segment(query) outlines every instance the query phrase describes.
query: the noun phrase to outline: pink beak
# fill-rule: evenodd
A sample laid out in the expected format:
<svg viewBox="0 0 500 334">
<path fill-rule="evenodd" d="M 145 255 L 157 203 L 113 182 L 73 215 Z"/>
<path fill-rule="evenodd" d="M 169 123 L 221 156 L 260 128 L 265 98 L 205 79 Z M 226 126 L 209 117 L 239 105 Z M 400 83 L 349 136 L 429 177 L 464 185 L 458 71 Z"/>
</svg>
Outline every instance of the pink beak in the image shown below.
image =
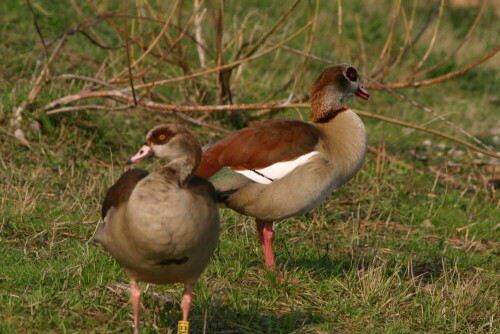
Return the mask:
<svg viewBox="0 0 500 334">
<path fill-rule="evenodd" d="M 142 161 L 154 156 L 154 152 L 153 151 L 149 145 L 145 145 L 141 147 L 141 149 L 136 154 L 127 161 L 127 164 L 130 164 Z"/>
<path fill-rule="evenodd" d="M 355 93 L 355 95 L 365 100 L 367 100 L 368 99 L 370 95 L 368 91 L 367 91 L 363 88 L 360 85 Z"/>
</svg>

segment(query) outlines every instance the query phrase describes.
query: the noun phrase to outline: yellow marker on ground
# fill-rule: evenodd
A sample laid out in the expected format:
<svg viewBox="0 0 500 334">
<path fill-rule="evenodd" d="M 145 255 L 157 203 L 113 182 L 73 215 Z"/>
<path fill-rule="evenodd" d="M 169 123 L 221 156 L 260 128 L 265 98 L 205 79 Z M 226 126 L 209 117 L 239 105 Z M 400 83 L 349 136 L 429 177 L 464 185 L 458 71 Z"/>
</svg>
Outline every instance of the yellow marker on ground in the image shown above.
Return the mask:
<svg viewBox="0 0 500 334">
<path fill-rule="evenodd" d="M 189 321 L 185 321 L 181 320 L 179 321 L 178 322 L 178 329 L 177 334 L 189 334 Z"/>
</svg>

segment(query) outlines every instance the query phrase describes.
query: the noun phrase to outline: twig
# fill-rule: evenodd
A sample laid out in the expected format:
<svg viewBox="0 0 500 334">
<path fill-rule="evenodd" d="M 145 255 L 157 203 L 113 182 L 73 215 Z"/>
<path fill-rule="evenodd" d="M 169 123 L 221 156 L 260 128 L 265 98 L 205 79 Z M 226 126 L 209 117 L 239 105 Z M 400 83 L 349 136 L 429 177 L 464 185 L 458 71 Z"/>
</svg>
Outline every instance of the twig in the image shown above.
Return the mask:
<svg viewBox="0 0 500 334">
<path fill-rule="evenodd" d="M 94 224 L 100 222 L 97 220 L 88 220 L 86 221 L 74 221 L 58 222 L 54 223 L 54 225 L 59 226 L 67 225 L 84 224 Z"/>
<path fill-rule="evenodd" d="M 85 76 L 73 74 L 62 74 L 60 75 L 51 79 L 52 81 L 57 80 L 71 80 L 75 79 L 80 80 L 91 82 L 97 84 L 101 86 L 119 90 L 121 88 L 106 81 L 97 79 L 95 78 Z"/>
<path fill-rule="evenodd" d="M 394 42 L 396 34 L 396 27 L 399 20 L 399 13 L 401 9 L 402 4 L 402 0 L 398 0 L 393 19 L 393 23 L 391 27 L 391 31 L 389 35 L 390 36 L 389 41 L 389 43 L 386 54 L 387 54 L 387 60 L 384 64 L 379 77 L 378 78 L 379 81 L 383 81 L 383 80 L 389 73 L 388 69 L 390 68 L 391 62 L 390 56 L 391 56 L 394 44 Z"/>
<path fill-rule="evenodd" d="M 279 43 L 256 55 L 246 58 L 221 66 L 207 70 L 175 78 L 163 80 L 135 86 L 136 89 L 149 88 L 166 84 L 190 79 L 217 72 L 221 70 L 233 67 L 243 63 L 257 59 L 275 50 L 284 44 L 295 38 L 308 28 L 311 23 L 309 22 L 293 34 Z M 79 100 L 97 97 L 117 97 L 129 102 L 131 102 L 127 93 L 130 89 L 126 88 L 119 91 L 115 90 L 111 91 L 91 92 L 85 92 L 78 94 L 67 96 L 51 102 L 42 108 L 44 110 L 49 110 L 59 105 L 75 102 Z M 208 111 L 212 111 L 211 106 L 198 107 L 188 107 L 189 110 L 180 110 L 175 106 L 169 106 L 165 108 L 164 105 L 151 102 L 142 101 L 139 99 L 137 104 L 145 106 L 152 107 L 157 105 L 156 109 L 164 109 L 178 111 L 201 111 L 204 107 Z M 223 106 L 221 110 L 239 110 L 237 109 L 232 109 L 231 106 Z M 247 108 L 251 110 L 256 108 Z"/>
<path fill-rule="evenodd" d="M 306 40 L 305 52 L 310 53 L 311 50 L 313 46 L 314 39 L 316 32 L 318 20 L 320 5 L 320 0 L 316 0 L 315 6 L 314 13 L 312 20 L 309 17 L 309 20 L 313 22 L 312 23 L 311 28 Z M 308 59 L 307 57 L 304 57 L 303 66 L 303 72 L 305 73 L 307 69 L 307 65 Z M 295 78 L 298 76 L 294 76 Z"/>
<path fill-rule="evenodd" d="M 374 80 L 370 78 L 366 78 L 369 80 L 379 85 L 392 95 L 404 100 L 409 103 L 425 111 L 426 112 L 431 114 L 442 121 L 447 125 L 474 141 L 481 146 L 490 151 L 492 149 L 467 132 L 448 120 L 442 116 L 438 114 L 431 109 L 418 103 L 415 101 L 387 87 L 381 83 Z"/>
<path fill-rule="evenodd" d="M 31 5 L 31 4 L 30 0 L 26 0 L 27 5 L 30 12 L 32 16 L 33 26 L 34 24 L 35 29 L 40 40 L 42 45 L 42 49 L 45 57 L 46 59 L 48 57 L 47 46 L 44 39 L 36 18 L 36 16 Z"/>
<path fill-rule="evenodd" d="M 47 115 L 52 115 L 60 113 L 68 112 L 73 111 L 99 110 L 114 111 L 120 111 L 133 108 L 133 107 L 137 105 L 131 103 L 124 106 L 116 107 L 110 107 L 99 105 L 90 105 L 74 106 L 61 108 L 50 110 L 50 111 L 45 114 Z"/>
<path fill-rule="evenodd" d="M 185 25 L 184 28 L 180 33 L 176 40 L 172 42 L 168 50 L 164 52 L 160 58 L 152 65 L 142 70 L 137 76 L 142 76 L 150 70 L 156 67 L 159 62 L 165 59 L 168 54 L 175 48 L 177 47 L 180 42 L 187 34 L 188 30 L 195 19 L 197 13 L 201 7 L 197 7 L 194 14 L 193 14 Z M 133 67 L 143 60 L 146 56 L 152 52 L 153 48 L 157 46 L 161 38 L 166 32 L 166 28 L 170 26 L 171 16 L 166 21 L 161 30 L 156 37 L 150 44 L 140 57 L 133 62 L 131 66 Z M 117 78 L 121 77 L 125 73 L 122 71 L 113 78 L 110 82 L 117 83 Z M 171 12 L 172 14 L 175 9 L 175 5 Z M 177 0 L 176 4 L 179 2 Z"/>
<path fill-rule="evenodd" d="M 427 59 L 430 54 L 433 47 L 435 43 L 439 29 L 442 17 L 444 5 L 444 0 L 441 0 L 440 3 L 437 21 L 431 40 L 427 49 L 421 60 L 418 65 L 414 68 L 412 69 L 412 73 L 409 77 L 413 77 L 416 72 L 421 68 Z"/>
<path fill-rule="evenodd" d="M 194 24 L 195 28 L 195 37 L 197 41 L 197 45 L 196 45 L 200 63 L 201 68 L 205 68 L 207 65 L 205 49 L 206 50 L 205 44 L 206 45 L 202 32 L 202 26 L 201 24 L 206 12 L 206 8 L 205 7 L 201 13 L 196 12 Z M 194 0 L 194 5 L 195 9 L 200 7 L 199 2 L 201 0 Z"/>
<path fill-rule="evenodd" d="M 92 33 L 93 37 L 89 36 L 91 35 L 85 32 L 86 37 L 92 42 L 94 42 L 99 45 L 104 45 L 104 41 L 100 38 L 99 34 L 94 30 L 92 26 L 88 26 L 90 33 Z M 84 19 L 85 17 L 83 13 L 78 5 L 76 0 L 70 0 L 70 2 L 73 7 L 81 19 Z M 84 30 L 81 30 L 82 33 L 84 33 Z"/>
<path fill-rule="evenodd" d="M 338 23 L 337 21 L 337 26 L 338 32 L 337 30 L 338 46 L 337 45 L 338 52 L 338 62 L 341 63 L 342 61 L 342 48 L 343 50 L 342 44 L 343 40 L 342 39 L 342 5 L 341 0 L 337 0 L 338 4 L 337 9 L 338 13 L 337 17 Z"/>
<path fill-rule="evenodd" d="M 179 112 L 179 113 L 174 114 L 178 117 L 190 123 L 194 124 L 198 126 L 207 128 L 223 133 L 228 134 L 234 132 L 218 126 L 196 119 Z"/>
<path fill-rule="evenodd" d="M 131 61 L 129 43 L 128 32 L 126 16 L 125 14 L 128 9 L 127 9 L 125 0 L 123 0 L 122 3 L 124 8 L 123 17 L 124 30 L 125 40 L 125 45 L 127 64 L 128 76 L 131 90 L 134 102 L 134 105 L 137 105 L 137 100 L 132 76 Z"/>
<path fill-rule="evenodd" d="M 87 237 L 82 236 L 78 235 L 65 232 L 58 232 L 62 235 L 66 236 L 80 239 L 85 240 L 89 240 L 89 238 Z"/>
<path fill-rule="evenodd" d="M 394 89 L 396 88 L 400 88 L 417 87 L 429 85 L 448 80 L 454 77 L 464 73 L 475 67 L 476 67 L 492 57 L 500 51 L 500 43 L 498 45 L 481 58 L 470 64 L 462 68 L 444 75 L 426 80 L 421 81 L 409 82 L 401 82 L 385 83 L 385 87 Z M 328 59 L 324 58 L 301 51 L 284 45 L 280 45 L 280 48 L 327 64 L 333 65 L 335 62 Z M 372 89 L 376 90 L 383 89 L 380 85 L 376 84 L 371 85 L 369 84 L 365 84 L 365 88 Z"/>
<path fill-rule="evenodd" d="M 169 296 L 165 296 L 155 293 L 151 293 L 152 296 L 155 300 L 168 303 L 175 303 L 176 301 L 177 300 L 173 297 Z M 117 288 L 123 290 L 129 291 L 129 285 L 128 285 L 121 283 L 113 282 L 108 284 L 108 289 L 116 293 L 116 290 L 113 290 L 113 288 Z"/>
<path fill-rule="evenodd" d="M 486 8 L 488 1 L 482 1 L 482 3 L 478 13 L 474 21 L 466 35 L 453 51 L 440 61 L 432 66 L 423 70 L 422 72 L 416 73 L 414 77 L 418 77 L 423 75 L 439 67 L 450 59 L 460 50 L 467 40 L 471 37 L 473 32 L 477 26 Z"/>
<path fill-rule="evenodd" d="M 408 22 L 404 9 L 401 5 L 400 10 L 401 14 L 404 28 L 405 28 L 406 35 L 403 47 L 399 49 L 401 50 L 397 56 L 393 57 L 387 62 L 386 67 L 388 68 L 387 72 L 392 72 L 403 58 L 403 56 L 406 52 L 406 48 L 409 46 L 412 47 L 412 35 L 411 37 L 413 22 L 413 17 L 416 4 L 415 0 L 412 12 L 412 18 L 410 22 Z"/>
<path fill-rule="evenodd" d="M 43 87 L 44 87 L 44 82 L 46 82 L 46 76 L 48 72 L 49 67 L 67 40 L 67 35 L 63 35 L 59 43 L 54 50 L 50 57 L 46 62 L 44 67 L 33 85 L 33 87 L 30 92 L 27 99 L 27 104 L 30 105 L 33 103 Z"/>
<path fill-rule="evenodd" d="M 359 66 L 362 70 L 366 65 L 366 53 L 365 49 L 364 40 L 362 29 L 359 20 L 359 15 L 355 13 L 355 19 L 357 28 L 358 38 L 360 46 L 360 54 L 359 56 L 360 66 Z"/>
<path fill-rule="evenodd" d="M 254 104 L 234 105 L 197 106 L 173 105 L 154 102 L 144 98 L 140 98 L 138 101 L 138 105 L 157 110 L 168 110 L 176 112 L 195 112 L 218 111 L 246 110 L 265 109 L 281 109 L 299 107 L 308 107 L 308 105 L 281 103 Z M 59 105 L 66 104 L 90 98 L 109 98 L 114 97 L 132 103 L 133 99 L 131 96 L 122 90 L 115 90 L 111 91 L 82 92 L 78 94 L 67 96 L 52 102 L 43 107 L 43 110 L 50 110 L 46 112 L 49 113 L 51 109 Z"/>
<path fill-rule="evenodd" d="M 105 17 L 106 21 L 118 32 L 121 34 L 123 34 L 121 30 L 120 29 L 119 25 L 118 25 L 112 20 L 112 16 L 109 16 Z M 101 15 L 103 15 L 103 14 L 99 8 L 94 2 L 93 0 L 87 0 L 88 2 L 95 11 Z M 122 10 L 119 11 L 123 11 L 123 8 Z"/>
<path fill-rule="evenodd" d="M 158 81 L 136 86 L 137 89 L 163 85 L 169 83 L 177 82 L 187 80 L 213 73 L 218 72 L 221 70 L 232 68 L 237 66 L 241 64 L 249 62 L 259 58 L 275 50 L 281 46 L 285 44 L 299 35 L 307 29 L 311 24 L 311 22 L 309 22 L 293 34 L 287 38 L 264 51 L 255 55 L 232 62 L 225 65 L 214 68 L 207 70 L 195 73 L 176 78 L 169 79 Z"/>
<path fill-rule="evenodd" d="M 329 59 L 320 57 L 306 52 L 289 47 L 285 45 L 280 45 L 279 48 L 308 58 L 325 63 L 331 65 L 336 64 L 336 62 Z M 277 44 L 268 44 L 271 46 L 275 46 Z"/>
<path fill-rule="evenodd" d="M 372 70 L 369 76 L 374 77 L 379 75 L 377 73 L 383 73 L 385 69 L 388 62 L 384 63 L 384 58 L 389 59 L 392 48 L 393 43 L 395 36 L 396 29 L 396 25 L 398 21 L 399 15 L 398 16 L 399 9 L 401 5 L 401 0 L 398 0 L 397 10 L 394 10 L 390 33 L 388 35 L 386 41 Z"/>
<path fill-rule="evenodd" d="M 500 154 L 487 150 L 482 149 L 476 146 L 465 141 L 450 135 L 441 132 L 436 130 L 430 129 L 410 123 L 379 115 L 358 110 L 353 109 L 356 113 L 363 116 L 381 120 L 390 123 L 413 129 L 435 135 L 463 145 L 473 150 L 481 153 L 488 156 L 500 159 Z"/>
<path fill-rule="evenodd" d="M 399 82 L 389 83 L 385 84 L 386 87 L 394 89 L 399 88 L 417 87 L 424 86 L 434 84 L 447 80 L 464 73 L 473 68 L 476 67 L 495 55 L 500 49 L 500 43 L 495 48 L 490 51 L 484 56 L 472 63 L 462 68 L 452 72 L 450 72 L 441 76 L 421 81 Z M 366 85 L 366 88 L 373 89 L 378 89 L 376 85 Z"/>
<path fill-rule="evenodd" d="M 143 99 L 138 101 L 138 104 L 156 110 L 168 110 L 178 112 L 195 112 L 220 111 L 243 110 L 270 109 L 305 108 L 310 108 L 309 104 L 296 103 L 298 104 L 280 104 L 276 103 L 260 104 L 232 105 L 200 106 L 188 106 L 168 105 L 154 102 Z M 357 113 L 361 115 L 406 127 L 411 128 L 438 136 L 442 137 L 468 147 L 471 149 L 489 156 L 500 159 L 500 154 L 488 150 L 482 149 L 465 141 L 439 131 L 431 129 L 379 115 L 352 109 Z M 120 91 L 90 92 L 91 97 L 109 97 L 113 94 L 121 99 L 132 101 L 131 97 Z M 86 96 L 78 95 L 70 96 L 63 99 L 73 98 L 75 100 L 83 99 Z M 46 108 L 50 107 L 49 104 Z"/>
<path fill-rule="evenodd" d="M 224 57 L 223 46 L 224 24 L 224 0 L 219 0 L 219 9 L 218 14 L 215 21 L 216 27 L 216 34 L 217 66 L 221 68 L 221 69 L 217 71 L 217 84 L 219 87 L 219 102 L 228 102 L 232 104 L 232 97 L 229 80 L 230 78 L 230 72 L 225 72 L 225 70 L 231 71 L 229 70 L 232 68 L 222 69 L 225 62 Z"/>
<path fill-rule="evenodd" d="M 301 0 L 296 0 L 290 7 L 281 17 L 275 25 L 256 43 L 255 44 L 245 55 L 245 57 L 248 57 L 252 55 L 258 50 L 260 46 L 264 44 L 269 38 L 273 34 L 278 30 L 289 16 L 295 9 Z"/>
</svg>

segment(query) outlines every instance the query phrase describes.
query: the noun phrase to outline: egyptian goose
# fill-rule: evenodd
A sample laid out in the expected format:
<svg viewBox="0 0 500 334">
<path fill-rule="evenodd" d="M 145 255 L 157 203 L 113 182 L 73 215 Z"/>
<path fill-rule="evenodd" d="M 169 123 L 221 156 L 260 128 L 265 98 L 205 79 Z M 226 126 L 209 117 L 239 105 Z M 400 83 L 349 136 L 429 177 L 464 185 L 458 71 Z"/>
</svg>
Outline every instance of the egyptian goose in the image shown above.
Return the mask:
<svg viewBox="0 0 500 334">
<path fill-rule="evenodd" d="M 350 180 L 361 168 L 365 159 L 367 147 L 366 130 L 360 118 L 344 104 L 344 98 L 355 95 L 367 100 L 370 94 L 362 88 L 357 70 L 352 65 L 340 64 L 325 69 L 313 84 L 310 93 L 311 110 L 310 115 L 311 122 L 287 118 L 266 121 L 237 131 L 216 142 L 205 147 L 201 163 L 196 174 L 211 180 L 217 190 L 219 199 L 228 207 L 242 214 L 255 217 L 267 267 L 274 271 L 275 266 L 272 243 L 274 237 L 273 222 L 307 212 L 319 205 L 333 190 Z"/>
<path fill-rule="evenodd" d="M 146 142 L 137 154 L 130 159 L 128 163 L 138 162 L 154 156 L 171 159 L 168 164 L 152 173 L 139 169 L 133 169 L 126 171 L 107 192 L 102 208 L 103 222 L 96 231 L 95 238 L 122 266 L 130 279 L 131 300 L 134 314 L 134 333 L 138 333 L 139 325 L 140 290 L 136 282 L 142 281 L 157 284 L 163 284 L 179 282 L 184 283 L 185 287 L 181 305 L 183 316 L 183 322 L 179 322 L 179 326 L 186 326 L 191 305 L 193 286 L 204 269 L 217 245 L 219 236 L 219 217 L 215 199 L 215 190 L 208 181 L 193 174 L 200 162 L 202 151 L 197 139 L 192 132 L 181 126 L 173 124 L 156 126 L 147 134 Z"/>
</svg>

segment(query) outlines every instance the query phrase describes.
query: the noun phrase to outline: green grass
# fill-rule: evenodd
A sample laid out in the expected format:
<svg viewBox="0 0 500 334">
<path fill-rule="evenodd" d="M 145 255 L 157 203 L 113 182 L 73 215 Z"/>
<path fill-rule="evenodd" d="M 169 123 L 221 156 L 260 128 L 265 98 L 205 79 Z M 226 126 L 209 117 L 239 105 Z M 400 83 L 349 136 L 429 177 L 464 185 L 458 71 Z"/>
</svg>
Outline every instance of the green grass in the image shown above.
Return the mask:
<svg viewBox="0 0 500 334">
<path fill-rule="evenodd" d="M 196 288 L 191 319 L 192 333 L 307 333 L 475 333 L 499 331 L 500 304 L 499 255 L 500 191 L 487 181 L 499 173 L 497 162 L 441 139 L 371 119 L 365 118 L 371 146 L 388 155 L 369 153 L 364 168 L 351 182 L 332 194 L 321 206 L 305 215 L 294 217 L 276 225 L 275 249 L 278 264 L 287 277 L 301 279 L 299 283 L 281 282 L 264 270 L 263 258 L 253 220 L 228 210 L 221 211 L 222 234 L 219 247 Z M 139 148 L 149 127 L 176 117 L 147 111 L 87 111 L 48 116 L 39 113 L 35 108 L 75 91 L 83 83 L 54 82 L 41 91 L 35 105 L 24 112 L 21 126 L 30 144 L 26 146 L 14 137 L 10 121 L 14 109 L 28 96 L 31 75 L 40 49 L 29 12 L 21 2 L 0 5 L 4 22 L 0 28 L 6 39 L 0 48 L 4 56 L 0 68 L 0 333 L 121 333 L 129 330 L 132 322 L 128 293 L 113 283 L 128 284 L 127 277 L 113 259 L 99 246 L 90 240 L 100 216 L 100 207 L 105 191 L 125 169 L 124 161 Z M 500 145 L 493 139 L 500 127 L 497 105 L 489 101 L 497 93 L 500 75 L 498 55 L 481 66 L 453 80 L 401 93 L 437 111 L 499 151 Z M 263 100 L 275 92 L 275 99 L 306 92 L 324 64 L 311 61 L 303 72 L 303 58 L 280 51 L 246 65 L 232 82 L 237 103 L 251 103 Z M 144 292 L 141 314 L 143 333 L 174 333 L 181 314 L 179 303 L 182 285 L 156 286 L 141 284 Z M 357 37 L 353 16 L 359 13 L 372 65 L 390 28 L 387 18 L 392 3 L 376 6 L 373 1 L 344 3 L 345 43 L 356 51 Z M 104 58 L 111 56 L 110 75 L 119 68 L 123 59 L 91 44 L 78 34 L 71 37 L 52 69 L 54 75 L 63 73 L 96 74 Z M 286 8 L 276 2 L 255 1 L 249 4 L 227 2 L 226 26 L 228 36 L 242 28 L 245 36 L 266 33 Z M 432 117 L 382 92 L 372 91 L 369 102 L 354 101 L 355 108 L 425 125 Z M 33 6 L 45 39 L 50 40 L 81 21 L 69 5 L 38 3 Z M 498 36 L 490 33 L 499 17 L 489 9 L 469 45 L 446 65 L 452 71 L 476 59 L 499 42 Z M 443 17 L 441 38 L 429 60 L 430 65 L 440 59 L 468 30 L 462 27 L 474 19 L 475 10 L 447 8 Z M 336 3 L 323 3 L 312 53 L 336 60 Z M 192 103 L 191 85 L 179 84 L 157 90 L 180 103 Z M 299 9 L 286 24 L 287 35 L 306 22 L 309 3 L 301 2 Z M 216 104 L 218 92 L 214 77 L 199 82 L 207 92 L 205 103 Z M 205 144 L 222 135 L 209 129 L 189 125 Z M 103 23 L 96 28 L 109 44 L 118 43 L 110 26 Z M 229 129 L 237 127 L 222 113 L 205 120 Z M 431 7 L 419 6 L 416 24 L 423 24 Z M 166 66 L 162 75 L 180 75 L 180 69 Z M 296 74 L 298 79 L 296 86 L 279 90 Z M 86 18 L 95 15 L 88 4 L 81 4 Z M 292 47 L 304 48 L 304 37 L 291 42 Z M 186 59 L 196 59 L 196 53 L 186 46 Z M 213 52 L 213 32 L 206 31 L 206 37 Z M 271 114 L 297 116 L 296 109 Z M 414 51 L 422 55 L 426 48 L 425 42 Z M 162 162 L 141 165 L 152 170 Z M 415 59 L 408 55 L 402 70 Z M 174 297 L 175 303 L 155 296 Z M 244 113 L 241 123 L 251 122 Z M 415 158 L 414 150 L 426 159 Z M 227 49 L 227 61 L 234 50 Z M 279 31 L 275 41 L 286 34 Z"/>
</svg>

